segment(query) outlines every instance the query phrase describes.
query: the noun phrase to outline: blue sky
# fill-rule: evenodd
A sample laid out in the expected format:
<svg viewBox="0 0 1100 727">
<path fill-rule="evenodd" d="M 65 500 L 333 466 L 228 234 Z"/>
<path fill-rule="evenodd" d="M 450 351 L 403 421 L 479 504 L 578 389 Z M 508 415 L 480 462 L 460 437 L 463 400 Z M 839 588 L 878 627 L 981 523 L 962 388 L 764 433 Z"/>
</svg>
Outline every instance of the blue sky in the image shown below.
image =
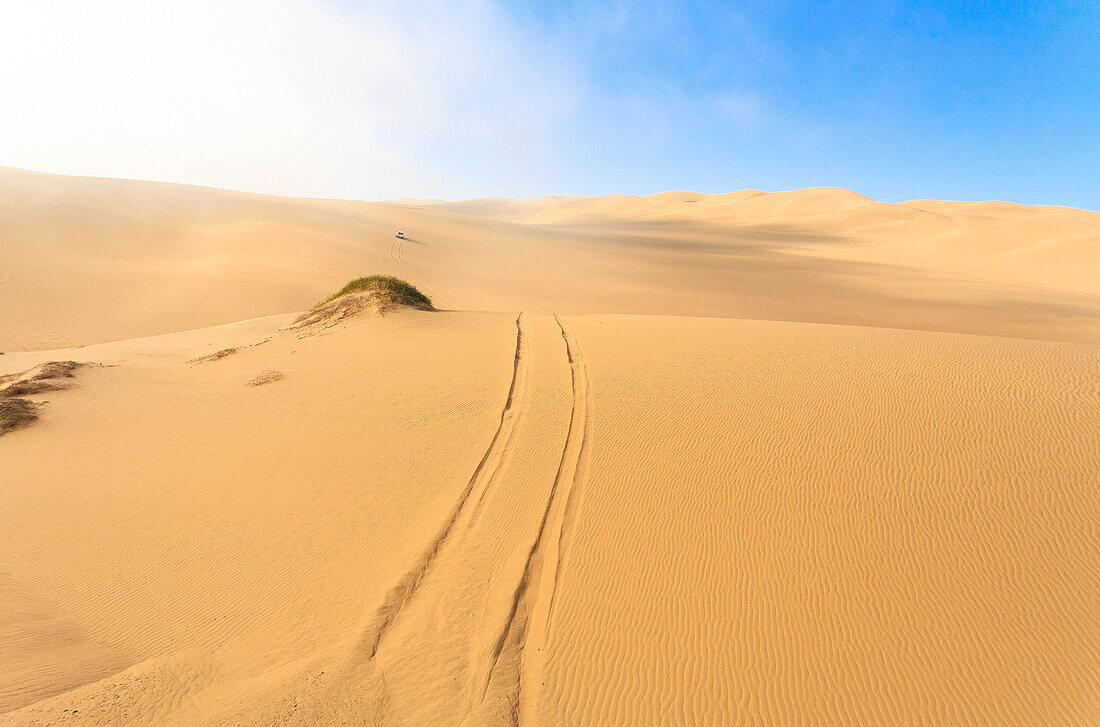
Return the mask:
<svg viewBox="0 0 1100 727">
<path fill-rule="evenodd" d="M 611 3 L 592 11 L 590 3 L 530 3 L 515 9 L 522 22 L 545 27 L 562 37 L 572 37 L 593 88 L 591 103 L 581 107 L 569 140 L 575 162 L 560 168 L 561 184 L 592 192 L 628 188 L 646 193 L 674 187 L 720 192 L 747 186 L 777 190 L 814 185 L 842 185 L 885 200 L 931 197 L 1056 202 L 1094 208 L 1100 207 L 1100 3 L 1019 3 L 781 2 L 707 3 Z"/>
<path fill-rule="evenodd" d="M 723 192 L 752 187 L 771 191 L 821 185 L 844 186 L 887 202 L 915 198 L 994 199 L 1100 208 L 1100 2 L 914 2 L 521 2 L 412 0 L 400 4 L 335 0 L 197 0 L 185 3 L 110 0 L 94 3 L 0 2 L 0 96 L 13 111 L 0 115 L 0 163 L 59 172 L 158 179 L 279 193 L 360 198 L 645 194 L 671 189 Z"/>
</svg>

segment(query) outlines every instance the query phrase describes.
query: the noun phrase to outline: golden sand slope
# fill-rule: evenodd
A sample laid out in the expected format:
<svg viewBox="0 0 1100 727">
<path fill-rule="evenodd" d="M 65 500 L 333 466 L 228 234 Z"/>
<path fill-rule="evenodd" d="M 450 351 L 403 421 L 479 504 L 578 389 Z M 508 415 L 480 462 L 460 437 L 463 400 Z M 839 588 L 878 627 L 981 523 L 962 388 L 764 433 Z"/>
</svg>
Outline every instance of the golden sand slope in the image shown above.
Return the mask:
<svg viewBox="0 0 1100 727">
<path fill-rule="evenodd" d="M 840 323 L 1100 343 L 1100 214 L 1076 209 L 989 203 L 917 202 L 887 205 L 839 188 L 766 194 L 749 190 L 727 195 L 668 193 L 651 197 L 559 198 L 406 204 L 286 199 L 156 183 L 54 176 L 0 168 L 0 352 L 55 348 L 191 329 L 306 308 L 354 277 L 369 273 L 393 274 L 423 287 L 439 308 L 578 313 L 642 313 Z M 399 227 L 409 234 L 404 242 L 393 237 Z"/>
<path fill-rule="evenodd" d="M 544 694 L 546 721 L 585 724 L 1091 724 L 1100 719 L 1100 563 L 1096 525 L 1100 510 L 1100 348 L 959 335 L 764 322 L 598 316 L 575 323 L 592 382 L 590 470 L 568 532 Z"/>
<path fill-rule="evenodd" d="M 431 314 L 406 314 L 406 319 L 361 319 L 332 335 L 305 337 L 277 329 L 287 318 L 263 319 L 240 326 L 81 349 L 78 353 L 109 365 L 79 372 L 75 388 L 51 394 L 39 424 L 4 437 L 3 547 L 0 565 L 6 598 L 24 605 L 0 642 L 0 661 L 22 667 L 0 672 L 0 711 L 7 711 L 91 683 L 40 708 L 83 708 L 94 722 L 99 707 L 110 721 L 155 722 L 182 708 L 184 724 L 205 690 L 233 692 L 210 707 L 219 711 L 303 668 L 299 660 L 319 658 L 355 636 L 375 601 L 423 549 L 423 536 L 446 517 L 498 421 L 511 370 L 515 318 L 506 314 L 467 314 L 460 320 Z M 239 350 L 219 360 L 196 363 L 186 361 L 231 343 Z M 248 382 L 272 369 L 285 377 L 255 388 Z"/>
<path fill-rule="evenodd" d="M 382 205 L 285 200 L 141 183 L 5 174 L 29 211 L 5 238 L 2 295 L 24 306 L 0 308 L 0 336 L 32 347 L 39 325 L 81 342 L 200 324 L 210 317 L 304 309 L 358 273 L 395 272 L 433 293 L 439 308 L 498 307 L 502 312 L 395 310 L 296 329 L 294 312 L 145 338 L 0 356 L 0 378 L 59 360 L 81 362 L 58 388 L 22 393 L 40 419 L 0 439 L 0 725 L 712 724 L 1085 725 L 1100 723 L 1100 498 L 1100 346 L 1051 339 L 1096 341 L 1096 292 L 1080 272 L 1095 266 L 1095 214 L 1062 209 L 919 203 L 989 236 L 919 235 L 885 206 L 837 189 L 793 193 Z M 736 318 L 741 307 L 757 304 L 775 314 L 884 320 L 891 328 Z M 227 220 L 251 216 L 257 225 L 286 225 L 278 235 L 230 233 Z M 113 218 L 131 232 L 115 241 L 76 234 Z M 748 251 L 746 218 L 784 232 Z M 1006 262 L 1021 239 L 1046 239 L 1017 270 Z M 1041 334 L 1030 339 L 942 332 L 958 329 Z M 791 242 L 793 225 L 817 226 L 814 241 Z M 74 203 L 92 187 L 107 195 L 99 207 Z M 79 293 L 94 285 L 113 285 L 104 301 Z M 207 268 L 169 264 L 214 255 Z M 414 239 L 397 245 L 391 230 L 400 224 Z M 53 262 L 57 278 L 25 277 Z M 49 255 L 27 250 L 34 229 Z M 120 308 L 153 295 L 157 308 Z M 848 218 L 842 240 L 821 240 Z"/>
<path fill-rule="evenodd" d="M 0 698 L 6 724 L 52 724 L 76 710 L 90 724 L 330 724 L 343 720 L 405 724 L 600 724 L 697 723 L 1086 724 L 1100 717 L 1097 693 L 1100 581 L 1095 530 L 1100 462 L 1100 348 L 949 334 L 735 320 L 411 312 L 348 322 L 319 337 L 277 331 L 285 316 L 239 326 L 80 349 L 110 366 L 83 370 L 76 388 L 52 395 L 45 422 L 0 441 L 10 486 L 3 491 L 5 630 Z M 238 352 L 213 361 L 185 362 L 231 342 Z M 254 389 L 246 384 L 271 369 L 285 378 Z"/>
</svg>

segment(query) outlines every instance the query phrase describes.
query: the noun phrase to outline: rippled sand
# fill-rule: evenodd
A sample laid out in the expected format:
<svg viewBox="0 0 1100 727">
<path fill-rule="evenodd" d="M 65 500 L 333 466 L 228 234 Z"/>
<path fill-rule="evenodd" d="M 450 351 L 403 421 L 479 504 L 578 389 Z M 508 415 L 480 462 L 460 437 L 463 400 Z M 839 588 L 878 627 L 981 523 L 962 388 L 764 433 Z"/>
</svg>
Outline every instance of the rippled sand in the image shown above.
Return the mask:
<svg viewBox="0 0 1100 727">
<path fill-rule="evenodd" d="M 1100 722 L 1100 285 L 1100 214 L 1062 208 L 950 202 L 879 203 L 845 190 L 437 203 L 365 203 L 283 199 L 160 184 L 58 177 L 0 169 L 0 401 L 27 401 L 33 416 L 0 434 L 0 724 L 274 725 L 693 724 L 1085 725 Z M 291 326 L 297 314 L 360 274 L 398 274 L 431 295 L 438 309 L 357 315 L 316 331 Z"/>
</svg>

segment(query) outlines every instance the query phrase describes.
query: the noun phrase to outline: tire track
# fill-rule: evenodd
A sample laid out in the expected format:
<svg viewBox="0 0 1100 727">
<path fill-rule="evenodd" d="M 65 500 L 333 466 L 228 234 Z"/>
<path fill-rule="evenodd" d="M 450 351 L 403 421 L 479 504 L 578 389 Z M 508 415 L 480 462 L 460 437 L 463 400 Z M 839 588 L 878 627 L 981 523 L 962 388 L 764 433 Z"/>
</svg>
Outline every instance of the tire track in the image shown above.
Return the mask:
<svg viewBox="0 0 1100 727">
<path fill-rule="evenodd" d="M 527 556 L 523 573 L 512 596 L 510 611 L 497 638 L 479 696 L 482 707 L 491 700 L 490 689 L 517 701 L 512 712 L 513 724 L 518 724 L 522 711 L 536 707 L 541 686 L 551 610 L 565 563 L 563 548 L 567 548 L 571 540 L 567 533 L 575 520 L 579 498 L 574 494 L 582 490 L 587 471 L 587 456 L 590 427 L 588 374 L 575 336 L 555 313 L 554 319 L 560 329 L 570 367 L 573 398 L 568 431 L 556 474 L 535 539 Z M 519 652 L 512 658 L 502 658 L 509 647 Z M 500 664 L 507 664 L 510 674 L 497 673 Z M 539 593 L 549 593 L 548 598 L 539 599 Z M 528 640 L 533 636 L 536 641 L 528 648 Z"/>
<path fill-rule="evenodd" d="M 558 532 L 557 555 L 552 589 L 549 601 L 544 636 L 544 642 L 551 628 L 556 599 L 570 551 L 575 520 L 582 509 L 589 464 L 589 446 L 591 439 L 591 420 L 592 402 L 590 381 L 586 363 L 579 342 L 574 331 L 568 331 L 559 317 L 554 315 L 567 345 L 567 352 L 574 382 L 574 408 L 579 400 L 583 405 L 581 438 L 571 484 L 566 496 L 561 526 Z"/>
<path fill-rule="evenodd" d="M 493 453 L 481 469 L 485 473 L 484 486 L 480 488 L 471 516 L 470 528 L 476 525 L 487 496 L 501 476 L 510 460 L 515 447 L 514 442 L 514 433 L 520 423 L 527 408 L 526 406 L 514 407 L 506 405 L 502 417 L 501 427 L 508 432 L 502 441 L 502 446 L 494 449 L 490 447 Z M 522 390 L 526 394 L 529 388 L 529 364 L 521 367 L 517 365 L 509 396 L 510 403 L 513 390 Z M 529 360 L 530 355 L 526 336 L 520 331 L 517 338 L 517 361 L 522 358 L 525 362 Z"/>
<path fill-rule="evenodd" d="M 360 644 L 370 660 L 374 658 L 383 638 L 411 599 L 416 595 L 418 587 L 441 549 L 455 530 L 455 526 L 476 488 L 485 491 L 496 472 L 500 469 L 499 464 L 514 434 L 518 415 L 527 406 L 529 358 L 526 353 L 523 313 L 516 318 L 517 335 L 512 377 L 506 401 L 501 414 L 501 418 L 490 444 L 439 532 L 413 566 L 389 592 L 361 636 Z"/>
<path fill-rule="evenodd" d="M 411 267 L 405 262 L 402 252 L 405 238 L 399 238 L 395 236 L 394 240 L 390 248 L 390 259 L 401 268 L 409 278 L 426 290 L 428 294 L 435 303 L 441 303 L 448 309 L 454 310 L 456 308 L 451 301 L 441 295 L 418 275 L 412 271 Z"/>
</svg>

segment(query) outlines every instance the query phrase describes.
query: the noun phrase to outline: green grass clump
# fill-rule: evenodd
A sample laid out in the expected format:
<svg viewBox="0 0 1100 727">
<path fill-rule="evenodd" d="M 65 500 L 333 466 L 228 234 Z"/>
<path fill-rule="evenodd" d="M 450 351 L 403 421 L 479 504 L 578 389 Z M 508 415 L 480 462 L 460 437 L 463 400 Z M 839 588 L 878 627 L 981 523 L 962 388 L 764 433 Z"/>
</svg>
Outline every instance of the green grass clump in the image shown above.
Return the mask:
<svg viewBox="0 0 1100 727">
<path fill-rule="evenodd" d="M 373 275 L 352 280 L 339 291 L 326 299 L 326 303 L 347 294 L 367 290 L 373 290 L 392 295 L 398 302 L 410 305 L 417 305 L 432 306 L 431 299 L 414 286 L 407 282 L 392 276 L 380 275 Z"/>
</svg>

